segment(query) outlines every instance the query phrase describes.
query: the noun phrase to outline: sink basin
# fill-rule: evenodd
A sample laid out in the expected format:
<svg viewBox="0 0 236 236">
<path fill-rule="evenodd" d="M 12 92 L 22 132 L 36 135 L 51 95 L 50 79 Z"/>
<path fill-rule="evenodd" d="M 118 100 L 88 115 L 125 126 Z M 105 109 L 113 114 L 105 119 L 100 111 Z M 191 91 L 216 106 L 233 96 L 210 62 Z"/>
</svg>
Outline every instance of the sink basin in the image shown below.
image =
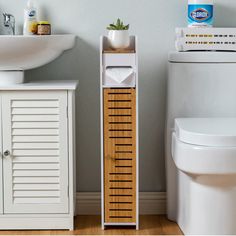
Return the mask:
<svg viewBox="0 0 236 236">
<path fill-rule="evenodd" d="M 75 43 L 75 35 L 71 35 L 60 35 L 38 36 L 0 36 L 0 85 L 2 84 L 23 83 L 24 79 L 24 71 L 42 66 L 51 62 L 57 58 L 66 50 L 73 48 Z"/>
</svg>

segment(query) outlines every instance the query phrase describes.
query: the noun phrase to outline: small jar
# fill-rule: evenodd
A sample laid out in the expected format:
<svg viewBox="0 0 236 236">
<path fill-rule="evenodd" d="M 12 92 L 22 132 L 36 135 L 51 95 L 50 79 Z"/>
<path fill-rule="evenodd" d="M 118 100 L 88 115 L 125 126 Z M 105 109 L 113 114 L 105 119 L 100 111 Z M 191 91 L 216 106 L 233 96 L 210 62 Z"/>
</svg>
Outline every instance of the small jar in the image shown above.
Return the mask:
<svg viewBox="0 0 236 236">
<path fill-rule="evenodd" d="M 51 24 L 47 21 L 40 21 L 39 23 L 38 21 L 37 30 L 37 34 L 40 35 L 51 35 Z"/>
</svg>

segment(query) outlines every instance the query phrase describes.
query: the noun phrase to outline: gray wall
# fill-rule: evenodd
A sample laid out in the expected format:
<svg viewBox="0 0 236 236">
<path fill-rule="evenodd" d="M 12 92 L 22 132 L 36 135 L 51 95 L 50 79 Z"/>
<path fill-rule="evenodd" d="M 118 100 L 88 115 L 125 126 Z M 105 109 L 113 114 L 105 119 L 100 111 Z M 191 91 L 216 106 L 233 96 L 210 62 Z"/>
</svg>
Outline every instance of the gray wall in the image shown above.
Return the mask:
<svg viewBox="0 0 236 236">
<path fill-rule="evenodd" d="M 164 140 L 165 108 L 167 65 L 167 54 L 169 50 L 174 49 L 174 30 L 176 26 L 186 26 L 186 7 L 187 1 L 179 0 L 69 0 L 36 0 L 41 10 L 41 20 L 48 19 L 52 24 L 54 33 L 75 33 L 78 37 L 77 46 L 73 51 L 67 52 L 60 58 L 48 65 L 38 69 L 26 72 L 27 80 L 40 80 L 77 79 L 80 83 L 77 104 L 77 169 L 78 191 L 100 191 L 100 160 L 99 121 L 99 35 L 106 33 L 105 26 L 119 16 L 131 25 L 131 32 L 139 36 L 140 64 L 140 162 L 140 177 L 141 191 L 165 191 Z M 236 0 L 217 0 L 216 19 L 216 26 L 236 26 Z M 22 33 L 23 11 L 27 0 L 0 0 L 0 11 L 9 12 L 16 16 L 18 33 Z"/>
</svg>

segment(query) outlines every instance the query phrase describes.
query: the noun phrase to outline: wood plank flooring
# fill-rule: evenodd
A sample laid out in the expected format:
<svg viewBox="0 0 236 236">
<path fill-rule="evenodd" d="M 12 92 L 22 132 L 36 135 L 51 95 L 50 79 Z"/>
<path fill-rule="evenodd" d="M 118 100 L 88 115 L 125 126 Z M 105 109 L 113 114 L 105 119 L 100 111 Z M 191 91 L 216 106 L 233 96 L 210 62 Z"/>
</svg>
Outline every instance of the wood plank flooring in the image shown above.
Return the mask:
<svg viewBox="0 0 236 236">
<path fill-rule="evenodd" d="M 101 221 L 99 216 L 77 216 L 75 222 L 76 222 L 75 231 L 0 231 L 0 235 L 183 235 L 177 224 L 168 220 L 167 220 L 166 216 L 161 216 L 140 216 L 140 230 L 137 231 L 133 228 L 109 228 L 105 230 L 101 230 Z"/>
</svg>

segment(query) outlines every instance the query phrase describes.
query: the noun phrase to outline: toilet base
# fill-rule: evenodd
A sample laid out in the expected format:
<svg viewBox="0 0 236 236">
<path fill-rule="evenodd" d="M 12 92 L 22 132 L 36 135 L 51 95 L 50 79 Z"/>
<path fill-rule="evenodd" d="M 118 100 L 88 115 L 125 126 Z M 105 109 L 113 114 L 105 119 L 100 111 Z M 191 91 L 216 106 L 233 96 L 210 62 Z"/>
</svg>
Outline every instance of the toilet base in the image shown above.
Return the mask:
<svg viewBox="0 0 236 236">
<path fill-rule="evenodd" d="M 217 235 L 222 234 L 220 235 L 236 234 L 236 225 L 235 221 L 236 217 L 236 175 L 206 175 L 192 176 L 179 171 L 178 176 L 179 181 L 178 204 L 178 210 L 177 221 L 184 234 Z"/>
</svg>

